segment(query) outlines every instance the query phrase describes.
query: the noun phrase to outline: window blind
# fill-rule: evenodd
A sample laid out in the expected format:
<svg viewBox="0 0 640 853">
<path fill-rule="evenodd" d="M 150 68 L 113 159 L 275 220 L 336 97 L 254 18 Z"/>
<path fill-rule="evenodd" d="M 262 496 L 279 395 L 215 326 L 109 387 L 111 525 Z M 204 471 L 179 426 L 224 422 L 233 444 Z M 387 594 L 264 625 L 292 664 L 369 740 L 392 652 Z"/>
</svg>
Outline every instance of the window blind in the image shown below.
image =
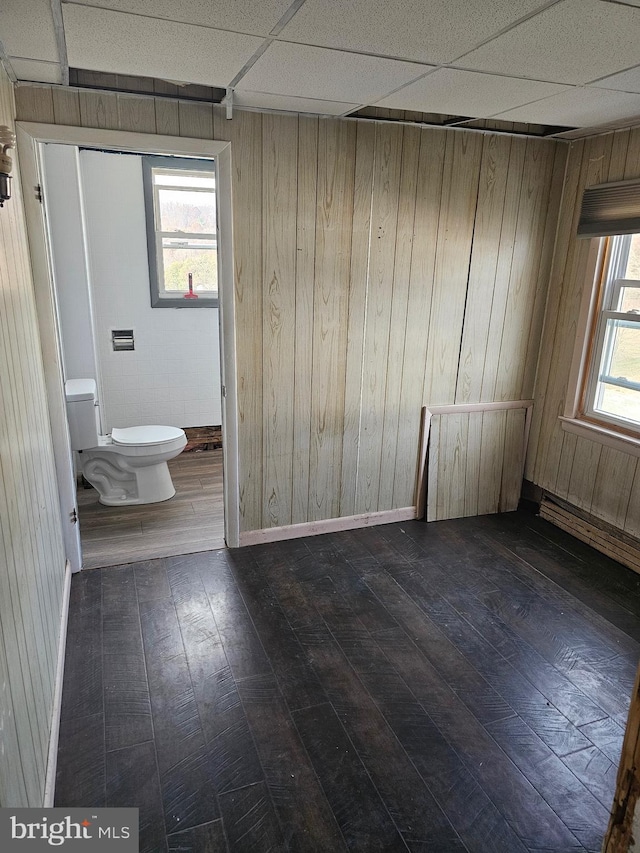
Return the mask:
<svg viewBox="0 0 640 853">
<path fill-rule="evenodd" d="M 577 231 L 578 237 L 588 238 L 592 237 L 634 233 L 640 232 L 640 181 L 634 180 L 596 185 L 585 190 L 582 201 L 581 213 Z"/>
</svg>

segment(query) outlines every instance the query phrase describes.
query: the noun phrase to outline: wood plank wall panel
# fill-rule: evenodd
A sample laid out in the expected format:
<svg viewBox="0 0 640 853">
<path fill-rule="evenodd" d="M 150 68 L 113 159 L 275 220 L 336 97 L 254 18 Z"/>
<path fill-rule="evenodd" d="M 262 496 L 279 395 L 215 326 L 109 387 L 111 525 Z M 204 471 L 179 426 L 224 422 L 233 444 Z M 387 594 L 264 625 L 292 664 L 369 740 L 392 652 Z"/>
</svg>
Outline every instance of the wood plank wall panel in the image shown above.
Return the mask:
<svg viewBox="0 0 640 853">
<path fill-rule="evenodd" d="M 627 533 L 640 539 L 640 466 L 636 465 L 634 479 L 627 508 L 627 513 L 624 526 Z"/>
<path fill-rule="evenodd" d="M 263 192 L 263 260 L 264 268 L 261 287 L 263 299 L 263 461 L 264 474 L 263 517 L 268 520 L 265 526 L 278 526 L 291 523 L 292 513 L 293 456 L 295 379 L 294 368 L 295 355 L 297 222 L 297 169 L 298 135 L 297 118 L 266 114 L 263 119 Z"/>
<path fill-rule="evenodd" d="M 466 132 L 339 119 L 279 116 L 234 110 L 232 121 L 225 120 L 224 108 L 153 97 L 119 98 L 109 93 L 66 90 L 63 98 L 55 87 L 20 85 L 16 90 L 21 119 L 152 129 L 152 103 L 157 132 L 232 141 L 241 531 L 247 531 L 414 505 L 421 406 L 521 398 L 536 369 L 541 308 L 545 301 L 559 190 L 567 145 L 548 140 L 511 138 Z M 475 448 L 465 462 L 465 478 L 487 470 L 495 435 L 507 436 L 506 424 L 493 414 L 466 420 L 466 440 Z M 446 448 L 455 453 L 457 438 L 442 428 L 441 465 L 451 465 Z M 465 495 L 465 513 L 483 506 L 484 487 Z"/>
<path fill-rule="evenodd" d="M 540 152 L 535 140 L 527 140 L 523 173 L 520 190 L 514 250 L 512 257 L 504 322 L 502 329 L 495 396 L 499 401 L 521 399 L 528 334 L 534 307 L 539 266 L 542 254 L 542 247 L 553 163 L 551 152 Z"/>
<path fill-rule="evenodd" d="M 382 451 L 378 505 L 393 506 L 397 456 L 399 451 L 402 381 L 405 364 L 410 281 L 414 241 L 414 228 L 417 199 L 415 191 L 420 153 L 420 132 L 417 128 L 405 127 L 403 134 L 402 167 L 398 208 L 389 343 L 384 411 Z"/>
<path fill-rule="evenodd" d="M 79 94 L 77 90 L 73 89 L 68 89 L 60 87 L 52 90 L 53 111 L 55 123 L 76 126 L 80 124 L 80 117 Z"/>
<path fill-rule="evenodd" d="M 469 275 L 469 285 L 467 299 L 467 312 L 468 318 L 463 331 L 455 403 L 462 403 L 480 399 L 487 348 L 490 342 L 489 331 L 493 301 L 486 296 L 494 293 L 501 250 L 500 239 L 505 208 L 505 196 L 509 172 L 511 148 L 515 140 L 506 136 L 493 136 L 487 138 L 484 145 L 480 170 L 478 207 L 474 231 L 474 242 Z M 514 182 L 516 190 L 520 182 Z"/>
<path fill-rule="evenodd" d="M 356 483 L 356 513 L 365 513 L 377 510 L 380 486 L 383 433 L 390 347 L 391 309 L 395 297 L 394 282 L 395 255 L 402 156 L 402 136 L 393 125 L 377 124 L 376 129 L 374 176 L 371 204 L 370 248 L 368 258 L 368 277 L 361 396 L 361 414 L 359 444 L 359 460 Z"/>
<path fill-rule="evenodd" d="M 296 226 L 297 230 L 296 260 L 295 309 L 294 398 L 294 432 L 292 513 L 291 522 L 295 524 L 305 522 L 308 517 L 309 487 L 309 461 L 311 428 L 310 419 L 312 379 L 314 270 L 317 191 L 318 118 L 300 116 L 298 120 L 298 157 Z"/>
<path fill-rule="evenodd" d="M 37 322 L 19 175 L 15 168 L 11 198 L 0 212 L 0 493 L 0 754 L 0 806 L 40 806 L 43 798 L 53 702 L 65 568 L 60 515 Z M 0 124 L 13 126 L 14 113 L 13 86 L 0 69 Z M 44 115 L 53 118 L 52 92 L 45 90 L 36 94 L 31 103 L 38 102 Z"/>
<path fill-rule="evenodd" d="M 532 313 L 524 365 L 524 375 L 522 383 L 522 399 L 531 399 L 533 395 L 545 313 L 547 302 L 550 270 L 556 245 L 557 229 L 557 215 L 563 195 L 566 168 L 567 152 L 565 147 L 558 147 L 555 152 L 549 196 L 548 195 L 546 221 Z"/>
<path fill-rule="evenodd" d="M 447 137 L 435 264 L 435 271 L 429 327 L 425 385 L 425 405 L 446 405 L 454 402 L 459 362 L 460 342 L 463 330 L 475 217 L 477 204 L 483 137 L 475 133 L 465 134 L 448 131 Z"/>
<path fill-rule="evenodd" d="M 341 471 L 345 407 L 347 326 L 354 188 L 356 124 L 342 121 L 323 119 L 319 126 L 315 274 L 314 295 L 313 371 L 312 375 L 309 521 L 340 517 Z"/>
<path fill-rule="evenodd" d="M 153 101 L 147 98 L 142 98 L 134 95 L 118 94 L 119 127 L 123 130 L 128 130 L 133 132 L 150 133 L 157 133 L 155 105 Z"/>
<path fill-rule="evenodd" d="M 372 214 L 372 192 L 375 161 L 376 127 L 370 123 L 358 123 L 356 129 L 356 151 L 349 293 L 349 306 L 347 336 L 348 344 L 346 356 L 345 403 L 340 507 L 343 515 L 355 515 L 362 409 L 363 355 L 366 327 L 368 267 Z"/>
<path fill-rule="evenodd" d="M 424 331 L 429 329 L 434 281 L 434 275 L 447 135 L 445 131 L 435 130 L 427 134 L 421 133 L 420 149 L 416 189 L 416 202 L 407 313 L 404 342 L 397 451 L 394 480 L 393 507 L 401 507 L 413 504 L 417 453 L 420 430 L 420 416 L 416 409 L 416 388 L 424 401 L 424 386 L 427 380 L 425 366 L 427 358 L 428 336 Z"/>
<path fill-rule="evenodd" d="M 639 468 L 637 457 L 605 447 L 597 441 L 563 432 L 558 417 L 564 413 L 570 366 L 576 337 L 576 325 L 585 288 L 591 287 L 588 259 L 590 241 L 575 238 L 582 194 L 585 187 L 602 182 L 640 177 L 640 129 L 615 131 L 572 144 L 569 154 L 562 206 L 560 210 L 557 241 L 553 262 L 536 388 L 534 414 L 525 475 L 541 487 L 599 518 L 635 536 L 640 533 Z"/>
<path fill-rule="evenodd" d="M 516 232 L 527 140 L 515 138 L 511 140 L 511 146 L 501 232 L 497 249 L 497 265 L 495 282 L 492 295 L 488 337 L 481 380 L 480 402 L 490 402 L 496 400 L 496 389 L 501 346 L 514 252 L 516 248 Z"/>
<path fill-rule="evenodd" d="M 262 117 L 257 113 L 238 113 L 232 122 L 225 122 L 224 131 L 230 134 L 232 149 L 234 208 L 234 266 L 237 336 L 237 360 L 239 423 L 239 472 L 241 529 L 254 529 L 262 526 L 263 471 L 262 364 L 263 351 L 262 294 L 258 284 L 262 277 Z"/>
</svg>

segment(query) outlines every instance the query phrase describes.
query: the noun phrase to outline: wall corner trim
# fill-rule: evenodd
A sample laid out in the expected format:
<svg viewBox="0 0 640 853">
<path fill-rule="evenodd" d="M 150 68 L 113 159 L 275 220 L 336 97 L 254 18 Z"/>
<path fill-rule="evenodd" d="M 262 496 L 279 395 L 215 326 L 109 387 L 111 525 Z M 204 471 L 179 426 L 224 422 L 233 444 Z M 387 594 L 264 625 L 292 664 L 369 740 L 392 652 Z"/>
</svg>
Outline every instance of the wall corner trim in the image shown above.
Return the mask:
<svg viewBox="0 0 640 853">
<path fill-rule="evenodd" d="M 62 691 L 66 649 L 66 641 L 72 572 L 70 563 L 67 559 L 65 570 L 65 575 L 61 606 L 58 652 L 51 722 L 47 765 L 43 801 L 43 808 L 53 807 L 54 803 L 56 771 L 61 709 L 62 703 Z"/>
<path fill-rule="evenodd" d="M 412 520 L 416 519 L 417 515 L 416 506 L 411 506 L 398 509 L 382 511 L 301 523 L 277 527 L 254 530 L 240 533 L 240 547 L 305 537 L 361 528 L 383 524 Z"/>
</svg>

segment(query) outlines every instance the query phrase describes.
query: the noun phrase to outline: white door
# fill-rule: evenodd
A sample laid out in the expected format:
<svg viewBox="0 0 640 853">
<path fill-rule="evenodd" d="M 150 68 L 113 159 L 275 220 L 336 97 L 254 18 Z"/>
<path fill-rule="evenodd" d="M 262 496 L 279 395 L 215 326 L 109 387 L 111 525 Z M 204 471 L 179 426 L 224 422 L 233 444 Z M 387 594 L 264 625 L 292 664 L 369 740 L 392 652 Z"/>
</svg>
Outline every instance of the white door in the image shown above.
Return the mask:
<svg viewBox="0 0 640 853">
<path fill-rule="evenodd" d="M 73 573 L 82 568 L 81 548 L 77 515 L 76 489 L 66 414 L 61 356 L 52 278 L 49 260 L 49 253 L 44 204 L 39 200 L 37 190 L 42 184 L 40 173 L 41 152 L 39 143 L 19 128 L 17 132 L 20 149 L 20 166 L 37 312 L 39 320 L 48 405 L 54 452 L 65 551 Z M 23 152 L 32 155 L 22 157 Z"/>
</svg>

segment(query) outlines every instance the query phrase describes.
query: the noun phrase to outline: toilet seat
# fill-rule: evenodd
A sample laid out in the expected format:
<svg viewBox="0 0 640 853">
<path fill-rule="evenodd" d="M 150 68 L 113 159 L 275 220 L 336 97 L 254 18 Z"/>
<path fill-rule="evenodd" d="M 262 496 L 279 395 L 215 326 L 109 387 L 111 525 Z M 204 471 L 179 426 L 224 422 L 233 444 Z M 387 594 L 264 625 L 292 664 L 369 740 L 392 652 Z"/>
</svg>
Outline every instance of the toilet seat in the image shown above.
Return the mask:
<svg viewBox="0 0 640 853">
<path fill-rule="evenodd" d="M 170 426 L 148 425 L 117 429 L 117 428 L 112 429 L 111 438 L 114 444 L 122 446 L 155 446 L 167 444 L 181 438 L 184 434 L 183 430 Z"/>
</svg>

